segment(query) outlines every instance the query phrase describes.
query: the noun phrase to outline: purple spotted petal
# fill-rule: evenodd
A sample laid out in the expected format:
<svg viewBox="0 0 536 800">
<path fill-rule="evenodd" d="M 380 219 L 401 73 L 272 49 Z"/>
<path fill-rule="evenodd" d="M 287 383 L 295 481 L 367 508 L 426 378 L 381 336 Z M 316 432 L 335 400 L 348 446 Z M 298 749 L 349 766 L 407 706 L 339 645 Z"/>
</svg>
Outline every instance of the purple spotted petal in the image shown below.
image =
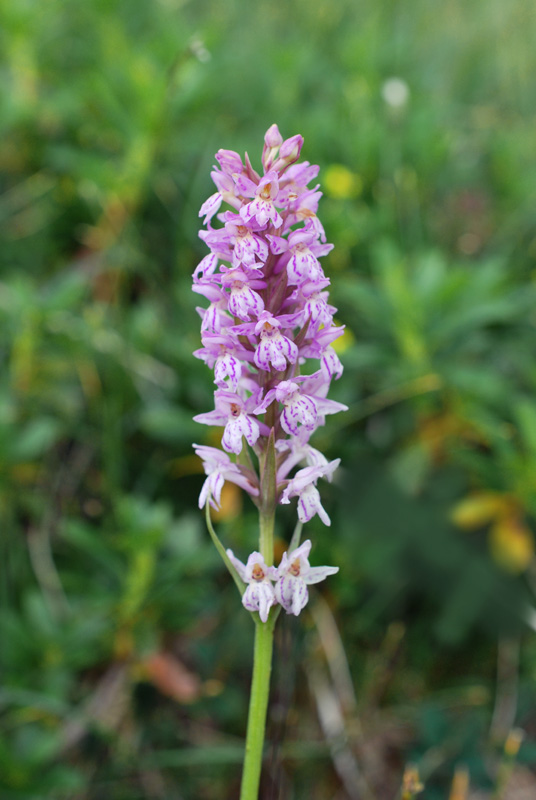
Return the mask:
<svg viewBox="0 0 536 800">
<path fill-rule="evenodd" d="M 226 353 L 217 358 L 214 367 L 215 382 L 222 388 L 227 388 L 227 380 L 231 389 L 236 392 L 238 388 L 238 384 L 242 373 L 242 365 L 240 361 L 230 353 Z"/>
<path fill-rule="evenodd" d="M 330 526 L 331 522 L 329 517 L 322 505 L 320 500 L 320 496 L 317 488 L 311 484 L 300 494 L 298 502 L 298 518 L 303 523 L 307 522 L 317 513 L 326 526 Z"/>
<path fill-rule="evenodd" d="M 294 578 L 293 586 L 292 605 L 290 610 L 293 615 L 298 616 L 301 610 L 304 608 L 308 601 L 308 590 L 305 581 L 301 578 Z"/>
<path fill-rule="evenodd" d="M 293 591 L 293 576 L 286 574 L 278 580 L 274 587 L 275 597 L 278 603 L 286 610 L 290 609 L 292 605 Z"/>
<path fill-rule="evenodd" d="M 261 314 L 264 309 L 264 302 L 258 293 L 245 284 L 237 287 L 232 287 L 228 303 L 228 309 L 234 315 L 245 321 L 249 319 L 250 315 L 257 317 Z"/>
<path fill-rule="evenodd" d="M 258 611 L 260 617 L 263 622 L 267 621 L 270 608 L 275 603 L 274 591 L 271 583 L 267 580 L 250 583 L 243 594 L 242 601 L 245 608 L 251 612 Z"/>
<path fill-rule="evenodd" d="M 222 202 L 222 196 L 220 192 L 217 192 L 209 197 L 201 207 L 199 212 L 199 216 L 205 215 L 203 222 L 204 225 L 216 214 L 220 207 Z"/>
</svg>

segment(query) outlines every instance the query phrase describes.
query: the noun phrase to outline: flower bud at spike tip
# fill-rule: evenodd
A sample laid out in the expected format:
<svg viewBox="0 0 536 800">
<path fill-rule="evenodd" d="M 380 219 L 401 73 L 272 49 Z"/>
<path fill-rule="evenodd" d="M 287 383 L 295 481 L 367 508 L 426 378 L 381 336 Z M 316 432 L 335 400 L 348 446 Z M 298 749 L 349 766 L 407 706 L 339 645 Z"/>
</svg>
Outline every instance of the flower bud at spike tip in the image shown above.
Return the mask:
<svg viewBox="0 0 536 800">
<path fill-rule="evenodd" d="M 271 148 L 275 148 L 279 147 L 283 143 L 283 139 L 279 131 L 278 126 L 274 123 L 268 130 L 265 135 L 265 139 L 264 140 L 267 147 Z"/>
<path fill-rule="evenodd" d="M 280 158 L 287 160 L 290 163 L 296 161 L 299 156 L 300 155 L 304 140 L 302 136 L 298 134 L 287 140 L 282 143 L 280 149 Z"/>
</svg>

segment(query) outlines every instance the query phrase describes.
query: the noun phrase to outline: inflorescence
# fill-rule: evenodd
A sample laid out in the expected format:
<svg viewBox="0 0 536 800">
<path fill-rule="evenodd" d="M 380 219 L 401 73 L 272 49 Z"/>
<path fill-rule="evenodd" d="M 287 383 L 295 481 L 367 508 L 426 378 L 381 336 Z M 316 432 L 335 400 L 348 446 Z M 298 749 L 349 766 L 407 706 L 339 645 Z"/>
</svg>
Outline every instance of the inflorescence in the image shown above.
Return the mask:
<svg viewBox="0 0 536 800">
<path fill-rule="evenodd" d="M 297 497 L 299 521 L 308 522 L 316 513 L 327 526 L 331 522 L 321 503 L 317 482 L 320 478 L 330 480 L 340 460 L 329 461 L 308 442 L 316 429 L 324 424 L 326 415 L 348 409 L 345 405 L 327 398 L 332 378 L 339 379 L 343 369 L 332 343 L 345 331 L 332 320 L 336 310 L 328 301 L 328 281 L 318 260 L 332 250 L 318 216 L 319 185 L 309 188 L 320 168 L 307 162 L 297 163 L 304 140 L 300 134 L 284 140 L 275 124 L 266 132 L 262 157 L 263 176 L 254 170 L 246 153 L 244 162 L 238 153 L 219 149 L 211 176 L 218 190 L 200 208 L 206 228 L 199 234 L 210 250 L 193 272 L 193 290 L 209 301 L 208 308 L 197 308 L 201 317 L 202 347 L 194 353 L 214 370 L 214 410 L 193 417 L 199 423 L 223 427 L 222 448 L 194 445 L 207 475 L 199 500 L 200 508 L 207 502 L 218 509 L 225 480 L 241 486 L 261 509 L 265 492 L 266 470 L 255 468 L 244 439 L 263 465 L 269 448 L 274 448 L 274 502 L 284 504 Z M 243 601 L 246 607 L 253 606 L 264 618 L 272 604 L 278 602 L 289 612 L 297 614 L 307 600 L 306 584 L 322 580 L 314 570 L 323 570 L 323 578 L 337 568 L 310 568 L 307 559 L 307 541 L 278 568 L 268 567 L 259 553 L 253 553 L 245 566 L 230 554 L 238 573 L 249 583 Z M 302 373 L 309 361 L 317 362 L 318 368 L 309 374 Z M 223 202 L 231 208 L 218 214 Z M 214 217 L 223 224 L 213 227 Z M 300 568 L 298 576 L 291 571 Z"/>
</svg>

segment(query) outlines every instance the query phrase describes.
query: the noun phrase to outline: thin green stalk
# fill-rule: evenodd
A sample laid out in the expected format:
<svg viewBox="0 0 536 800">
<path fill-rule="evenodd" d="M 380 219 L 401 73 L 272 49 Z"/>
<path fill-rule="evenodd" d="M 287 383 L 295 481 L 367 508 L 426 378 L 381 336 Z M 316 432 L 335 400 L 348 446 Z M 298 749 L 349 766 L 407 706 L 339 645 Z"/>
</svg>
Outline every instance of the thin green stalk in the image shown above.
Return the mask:
<svg viewBox="0 0 536 800">
<path fill-rule="evenodd" d="M 273 608 L 265 624 L 254 614 L 256 628 L 254 650 L 253 669 L 246 739 L 246 745 L 241 788 L 240 800 L 257 800 L 262 766 L 267 711 L 269 696 L 273 643 L 274 627 L 277 616 Z M 274 534 L 276 499 L 276 469 L 275 432 L 272 426 L 261 462 L 260 504 L 259 515 L 259 549 L 267 566 L 273 565 L 274 553 Z"/>
<path fill-rule="evenodd" d="M 253 672 L 249 708 L 245 755 L 240 796 L 240 800 L 257 800 L 262 765 L 267 709 L 269 696 L 270 678 L 273 646 L 274 624 L 270 617 L 266 623 L 256 622 Z"/>
<path fill-rule="evenodd" d="M 273 537 L 275 520 L 276 498 L 276 460 L 274 428 L 271 428 L 261 466 L 260 504 L 259 517 L 259 548 L 267 566 L 273 565 Z"/>
<path fill-rule="evenodd" d="M 274 534 L 274 514 L 264 514 L 261 512 L 259 516 L 260 530 L 260 551 L 267 565 L 270 566 L 273 564 L 274 550 L 274 544 L 273 540 Z"/>
</svg>

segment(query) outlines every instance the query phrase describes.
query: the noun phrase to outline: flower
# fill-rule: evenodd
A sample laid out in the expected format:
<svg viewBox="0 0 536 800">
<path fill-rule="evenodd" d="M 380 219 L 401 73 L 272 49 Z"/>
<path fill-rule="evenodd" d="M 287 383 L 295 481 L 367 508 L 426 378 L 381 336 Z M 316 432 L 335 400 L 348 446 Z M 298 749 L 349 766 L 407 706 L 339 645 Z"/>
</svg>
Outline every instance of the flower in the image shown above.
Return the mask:
<svg viewBox="0 0 536 800">
<path fill-rule="evenodd" d="M 270 607 L 276 603 L 273 586 L 270 579 L 274 573 L 274 568 L 267 566 L 262 555 L 258 552 L 253 552 L 245 565 L 239 559 L 235 557 L 232 550 L 227 549 L 227 555 L 243 581 L 248 585 L 242 597 L 242 603 L 246 609 L 252 612 L 258 611 L 261 621 L 266 623 Z"/>
<path fill-rule="evenodd" d="M 222 285 L 230 288 L 230 293 L 228 299 L 228 310 L 234 316 L 246 321 L 253 315 L 258 318 L 264 309 L 264 303 L 261 296 L 253 289 L 258 289 L 265 288 L 266 284 L 264 281 L 257 279 L 251 280 L 246 272 L 238 268 L 236 268 L 222 273 Z"/>
<path fill-rule="evenodd" d="M 283 491 L 280 502 L 284 504 L 289 503 L 291 497 L 298 496 L 298 518 L 303 523 L 309 521 L 317 513 L 326 526 L 331 526 L 331 521 L 321 503 L 320 496 L 315 482 L 321 477 L 325 477 L 329 480 L 340 462 L 339 458 L 324 465 L 310 466 L 299 470 Z"/>
<path fill-rule="evenodd" d="M 283 430 L 289 434 L 298 435 L 298 424 L 302 425 L 307 429 L 311 431 L 315 428 L 317 416 L 317 408 L 313 398 L 301 393 L 299 385 L 293 381 L 287 380 L 280 382 L 276 388 L 268 391 L 263 401 L 254 412 L 259 413 L 265 411 L 274 399 L 283 404 L 283 408 L 280 419 Z"/>
<path fill-rule="evenodd" d="M 275 206 L 274 201 L 277 197 L 279 189 L 278 174 L 275 170 L 271 170 L 263 177 L 257 185 L 248 178 L 244 177 L 239 185 L 242 192 L 245 196 L 255 198 L 253 201 L 247 204 L 240 209 L 240 215 L 246 224 L 254 221 L 261 228 L 265 227 L 269 221 L 273 222 L 275 227 L 279 228 L 283 225 L 283 221 Z"/>
<path fill-rule="evenodd" d="M 203 508 L 208 498 L 213 509 L 220 510 L 221 494 L 225 480 L 232 482 L 244 489 L 252 496 L 258 496 L 259 491 L 252 473 L 248 476 L 245 469 L 238 466 L 230 461 L 229 455 L 216 448 L 194 444 L 195 453 L 202 459 L 205 473 L 208 476 L 204 483 L 199 496 L 199 508 Z"/>
<path fill-rule="evenodd" d="M 293 341 L 281 333 L 281 321 L 266 311 L 259 315 L 255 330 L 261 339 L 255 350 L 254 361 L 259 369 L 269 372 L 272 366 L 278 372 L 286 369 L 287 363 L 295 363 L 298 357 L 298 349 Z"/>
<path fill-rule="evenodd" d="M 194 351 L 194 356 L 202 360 L 209 366 L 214 369 L 214 381 L 220 389 L 230 389 L 234 392 L 237 392 L 242 372 L 242 361 L 249 358 L 249 353 L 240 343 L 237 336 L 230 332 L 228 327 L 218 333 L 204 332 L 202 338 L 203 348 Z"/>
<path fill-rule="evenodd" d="M 225 426 L 222 442 L 224 449 L 238 455 L 242 449 L 242 437 L 245 437 L 247 442 L 253 446 L 260 435 L 260 427 L 257 421 L 247 413 L 248 403 L 244 402 L 238 394 L 224 390 L 216 390 L 215 395 L 215 411 L 197 415 L 192 419 L 203 424 Z"/>
<path fill-rule="evenodd" d="M 290 614 L 298 615 L 308 602 L 308 585 L 318 583 L 330 575 L 337 573 L 340 568 L 327 566 L 317 567 L 311 567 L 309 563 L 308 558 L 311 548 L 311 541 L 307 540 L 289 554 L 284 553 L 280 564 L 276 571 L 275 576 L 276 581 L 274 591 L 276 601 Z"/>
<path fill-rule="evenodd" d="M 232 260 L 233 266 L 238 266 L 242 264 L 251 268 L 257 269 L 262 268 L 268 257 L 269 251 L 267 242 L 260 236 L 248 228 L 239 216 L 228 211 L 224 216 L 225 222 L 225 229 L 229 237 L 229 241 L 232 246 Z"/>
</svg>

